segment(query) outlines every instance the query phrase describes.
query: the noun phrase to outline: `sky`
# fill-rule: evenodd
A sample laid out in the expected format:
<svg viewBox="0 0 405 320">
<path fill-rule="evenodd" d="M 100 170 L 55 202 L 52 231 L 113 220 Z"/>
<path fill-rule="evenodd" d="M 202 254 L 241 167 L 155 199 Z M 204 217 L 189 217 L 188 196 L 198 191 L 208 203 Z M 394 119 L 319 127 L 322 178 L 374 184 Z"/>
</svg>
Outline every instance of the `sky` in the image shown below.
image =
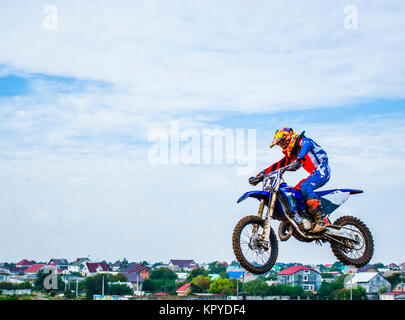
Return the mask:
<svg viewBox="0 0 405 320">
<path fill-rule="evenodd" d="M 0 189 L 0 261 L 39 260 L 85 257 L 113 261 L 125 258 L 131 261 L 167 262 L 171 259 L 193 259 L 197 262 L 234 261 L 231 243 L 233 228 L 243 216 L 257 213 L 258 203 L 254 198 L 235 204 L 242 194 L 253 189 L 248 183 L 248 178 L 282 158 L 281 150 L 268 148 L 276 129 L 289 126 L 318 142 L 328 153 L 332 175 L 330 181 L 321 189 L 352 188 L 365 190 L 363 194 L 355 195 L 329 218 L 334 220 L 343 215 L 353 215 L 365 222 L 374 236 L 375 250 L 371 263 L 402 263 L 405 259 L 405 245 L 400 236 L 405 224 L 403 189 L 405 145 L 405 19 L 405 3 L 398 1 L 187 1 L 183 0 L 113 1 L 48 1 L 0 0 Z M 336 260 L 327 244 L 320 246 L 291 240 L 279 243 L 279 262 L 332 263 Z M 204 143 L 204 131 L 213 129 L 230 131 L 241 151 L 240 157 L 225 156 Z M 308 175 L 302 171 L 285 174 L 286 181 L 293 186 Z M 158 145 L 166 162 L 155 163 L 150 156 Z M 221 161 L 201 161 L 210 149 Z M 182 140 L 177 147 L 173 139 L 176 126 Z M 184 161 L 184 155 L 191 155 L 191 162 Z M 246 139 L 237 139 L 238 129 Z M 271 223 L 277 231 L 278 221 Z M 249 141 L 249 132 L 255 133 Z"/>
</svg>

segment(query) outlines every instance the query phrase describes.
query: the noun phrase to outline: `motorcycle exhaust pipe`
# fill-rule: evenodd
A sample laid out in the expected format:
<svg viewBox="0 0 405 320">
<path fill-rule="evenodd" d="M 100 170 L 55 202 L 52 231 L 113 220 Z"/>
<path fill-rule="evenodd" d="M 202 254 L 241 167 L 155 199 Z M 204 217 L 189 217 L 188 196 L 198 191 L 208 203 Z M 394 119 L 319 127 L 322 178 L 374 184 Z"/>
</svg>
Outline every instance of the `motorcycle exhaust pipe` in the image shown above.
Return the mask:
<svg viewBox="0 0 405 320">
<path fill-rule="evenodd" d="M 280 240 L 283 241 L 287 241 L 292 235 L 293 231 L 293 227 L 290 223 L 286 221 L 282 221 L 279 226 L 278 231 L 278 235 Z"/>
<path fill-rule="evenodd" d="M 285 216 L 286 217 L 288 221 L 299 235 L 304 238 L 310 240 L 314 239 L 318 239 L 321 237 L 317 236 L 309 236 L 304 234 L 299 228 L 295 221 L 292 218 L 291 219 L 287 213 Z"/>
</svg>

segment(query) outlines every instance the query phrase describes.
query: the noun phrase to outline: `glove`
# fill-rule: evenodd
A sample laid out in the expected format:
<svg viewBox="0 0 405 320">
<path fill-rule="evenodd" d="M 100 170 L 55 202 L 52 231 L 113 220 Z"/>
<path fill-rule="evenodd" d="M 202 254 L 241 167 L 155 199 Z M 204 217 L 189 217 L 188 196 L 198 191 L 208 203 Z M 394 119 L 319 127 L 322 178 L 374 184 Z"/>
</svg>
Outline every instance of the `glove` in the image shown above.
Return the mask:
<svg viewBox="0 0 405 320">
<path fill-rule="evenodd" d="M 249 183 L 254 186 L 255 186 L 263 180 L 264 175 L 257 177 L 250 177 L 249 179 Z"/>
<path fill-rule="evenodd" d="M 296 158 L 298 159 L 296 160 L 289 165 L 285 167 L 284 168 L 285 171 L 295 171 L 299 169 L 301 167 L 302 163 L 302 162 L 300 158 Z"/>
</svg>

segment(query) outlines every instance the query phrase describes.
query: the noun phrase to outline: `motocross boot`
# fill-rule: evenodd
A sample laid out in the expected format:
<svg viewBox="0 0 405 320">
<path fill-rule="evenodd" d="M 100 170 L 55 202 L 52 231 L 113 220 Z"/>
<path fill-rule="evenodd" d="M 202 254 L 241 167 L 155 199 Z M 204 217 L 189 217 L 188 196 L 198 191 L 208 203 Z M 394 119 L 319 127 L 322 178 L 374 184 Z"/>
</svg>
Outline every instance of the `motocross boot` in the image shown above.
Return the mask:
<svg viewBox="0 0 405 320">
<path fill-rule="evenodd" d="M 307 201 L 307 205 L 310 213 L 311 213 L 315 220 L 315 225 L 311 231 L 313 233 L 318 233 L 324 230 L 327 224 L 323 221 L 322 216 L 321 204 L 320 200 L 316 199 L 311 199 Z"/>
</svg>

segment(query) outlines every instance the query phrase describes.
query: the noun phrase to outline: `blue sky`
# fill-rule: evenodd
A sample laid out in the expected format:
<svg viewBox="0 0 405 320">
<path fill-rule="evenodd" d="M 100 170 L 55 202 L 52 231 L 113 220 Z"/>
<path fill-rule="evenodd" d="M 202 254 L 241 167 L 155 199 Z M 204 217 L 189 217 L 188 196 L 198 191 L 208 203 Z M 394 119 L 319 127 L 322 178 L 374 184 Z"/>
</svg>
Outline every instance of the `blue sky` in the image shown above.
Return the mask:
<svg viewBox="0 0 405 320">
<path fill-rule="evenodd" d="M 191 258 L 197 261 L 234 260 L 230 240 L 234 226 L 241 217 L 256 211 L 256 203 L 248 201 L 236 206 L 239 196 L 252 188 L 247 182 L 249 175 L 237 175 L 237 165 L 153 165 L 148 160 L 148 152 L 152 145 L 147 136 L 154 129 L 169 130 L 172 122 L 177 120 L 182 130 L 192 129 L 199 133 L 206 129 L 256 129 L 255 173 L 281 158 L 281 152 L 268 146 L 276 129 L 288 125 L 299 131 L 303 130 L 326 149 L 331 160 L 332 177 L 326 188 L 348 187 L 364 189 L 365 193 L 350 199 L 336 215 L 351 214 L 366 222 L 374 234 L 376 246 L 374 262 L 404 262 L 404 245 L 397 238 L 405 223 L 402 213 L 394 208 L 404 207 L 401 190 L 405 175 L 401 169 L 405 152 L 405 63 L 403 57 L 405 38 L 404 5 L 395 1 L 379 2 L 355 1 L 358 11 L 358 29 L 345 29 L 344 24 L 346 2 L 305 1 L 207 2 L 193 3 L 180 1 L 123 1 L 116 5 L 100 0 L 97 15 L 91 1 L 53 1 L 58 14 L 58 29 L 46 30 L 43 26 L 47 1 L 25 1 L 4 3 L 0 17 L 3 22 L 0 56 L 0 160 L 2 171 L 0 177 L 0 210 L 5 231 L 0 236 L 0 261 L 87 256 L 96 259 L 120 259 L 160 261 Z M 320 247 L 292 241 L 280 244 L 280 261 L 300 261 L 304 263 L 331 263 L 336 260 L 327 246 Z M 294 184 L 306 174 L 288 175 L 288 182 Z"/>
</svg>

